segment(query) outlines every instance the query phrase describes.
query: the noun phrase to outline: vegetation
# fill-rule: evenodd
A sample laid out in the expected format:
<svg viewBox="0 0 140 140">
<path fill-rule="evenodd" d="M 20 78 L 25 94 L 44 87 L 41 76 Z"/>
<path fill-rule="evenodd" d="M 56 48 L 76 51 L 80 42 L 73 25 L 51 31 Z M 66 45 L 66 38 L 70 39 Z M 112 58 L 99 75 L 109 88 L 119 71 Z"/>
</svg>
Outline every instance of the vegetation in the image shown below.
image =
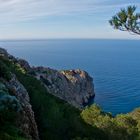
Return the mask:
<svg viewBox="0 0 140 140">
<path fill-rule="evenodd" d="M 139 133 L 140 128 L 139 124 L 140 120 L 140 109 L 137 109 L 137 111 L 135 111 L 129 114 L 120 114 L 114 117 L 110 114 L 103 112 L 100 107 L 96 105 L 91 105 L 93 106 L 88 107 L 84 110 L 82 111 L 81 115 L 85 122 L 91 125 L 91 126 L 96 127 L 102 130 L 107 135 L 109 140 L 119 140 L 117 139 L 124 140 L 139 140 L 140 138 L 140 133 Z"/>
<path fill-rule="evenodd" d="M 11 74 L 9 68 L 8 70 L 8 66 L 6 66 L 6 64 L 1 60 L 2 58 L 0 56 L 0 77 L 2 77 L 6 79 L 6 80 L 10 80 L 11 78 Z"/>
<path fill-rule="evenodd" d="M 17 100 L 15 96 L 11 96 L 6 87 L 1 81 L 0 84 L 0 125 L 1 123 L 0 128 L 0 139 L 3 140 L 24 140 L 26 139 L 22 138 L 22 132 L 18 128 L 16 124 L 16 117 L 18 117 L 19 111 L 22 109 L 20 104 L 18 100 Z"/>
<path fill-rule="evenodd" d="M 40 81 L 35 78 L 30 74 L 27 73 L 15 63 L 11 61 L 5 59 L 1 59 L 2 62 L 7 66 L 8 66 L 8 70 L 13 73 L 18 77 L 18 79 L 24 86 L 27 90 L 29 94 L 31 103 L 34 111 L 39 131 L 40 138 L 43 140 L 49 139 L 50 140 L 56 140 L 60 139 L 61 140 L 82 139 L 94 140 L 99 139 L 107 139 L 107 138 L 103 131 L 95 127 L 93 127 L 84 122 L 80 115 L 80 111 L 67 103 L 55 97 L 47 92 L 46 88 L 42 85 Z"/>
<path fill-rule="evenodd" d="M 126 8 L 128 9 L 121 9 L 121 11 L 119 12 L 114 16 L 112 18 L 109 22 L 111 26 L 112 26 L 116 29 L 118 29 L 122 31 L 128 31 L 128 32 L 140 35 L 140 13 L 135 13 L 136 9 L 136 6 L 130 6 L 128 7 Z"/>
<path fill-rule="evenodd" d="M 57 139 L 64 140 L 69 140 L 77 138 L 83 139 L 85 138 L 89 140 L 100 139 L 107 139 L 106 134 L 105 136 L 104 132 L 95 127 L 90 126 L 84 122 L 81 118 L 79 110 L 73 107 L 67 103 L 55 97 L 47 92 L 45 87 L 41 84 L 42 83 L 32 76 L 27 74 L 24 74 L 18 71 L 15 71 L 16 74 L 20 81 L 26 88 L 30 96 L 32 106 L 35 113 L 36 119 L 38 125 L 40 137 L 43 140 L 49 139 L 50 140 L 59 140 Z"/>
<path fill-rule="evenodd" d="M 80 111 L 67 103 L 59 99 L 48 93 L 46 89 L 41 82 L 32 76 L 32 72 L 29 74 L 25 71 L 17 64 L 5 59 L 1 59 L 1 64 L 4 64 L 4 66 L 0 65 L 0 67 L 4 67 L 4 71 L 1 70 L 3 74 L 0 77 L 5 78 L 12 73 L 16 74 L 19 80 L 24 86 L 27 90 L 30 96 L 30 100 L 35 114 L 37 125 L 38 125 L 40 138 L 43 140 L 76 140 L 118 140 L 116 139 L 125 140 L 140 140 L 140 109 L 137 109 L 130 113 L 126 114 L 120 114 L 114 117 L 109 113 L 104 113 L 98 105 L 93 105 L 89 107 L 82 111 Z M 25 140 L 23 135 L 16 125 L 16 118 L 18 118 L 18 112 L 22 109 L 17 99 L 10 94 L 5 85 L 1 81 L 0 86 L 0 124 L 1 122 L 0 130 L 0 139 L 5 140 Z"/>
</svg>

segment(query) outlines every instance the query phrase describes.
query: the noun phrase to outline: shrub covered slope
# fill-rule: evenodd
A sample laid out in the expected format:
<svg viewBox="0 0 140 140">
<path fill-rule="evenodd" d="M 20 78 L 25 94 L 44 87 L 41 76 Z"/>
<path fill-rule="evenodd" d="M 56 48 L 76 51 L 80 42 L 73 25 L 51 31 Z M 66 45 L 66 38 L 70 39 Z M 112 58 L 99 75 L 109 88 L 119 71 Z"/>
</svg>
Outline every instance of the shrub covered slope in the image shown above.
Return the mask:
<svg viewBox="0 0 140 140">
<path fill-rule="evenodd" d="M 16 124 L 17 118 L 21 108 L 19 103 L 17 99 L 13 96 L 11 94 L 8 90 L 4 84 L 2 78 L 8 81 L 11 77 L 11 73 L 14 73 L 27 90 L 29 94 L 31 103 L 35 114 L 36 121 L 38 126 L 40 138 L 42 140 L 114 140 L 118 139 L 123 140 L 139 140 L 140 138 L 139 133 L 140 135 L 140 109 L 136 109 L 136 110 L 130 113 L 126 114 L 121 114 L 114 117 L 110 114 L 102 111 L 99 106 L 95 105 L 86 108 L 85 110 L 81 111 L 78 110 L 67 103 L 59 99 L 48 93 L 46 89 L 39 80 L 36 79 L 32 74 L 27 72 L 15 62 L 9 60 L 2 57 L 0 59 L 0 120 L 0 140 L 22 140 L 26 139 Z"/>
</svg>

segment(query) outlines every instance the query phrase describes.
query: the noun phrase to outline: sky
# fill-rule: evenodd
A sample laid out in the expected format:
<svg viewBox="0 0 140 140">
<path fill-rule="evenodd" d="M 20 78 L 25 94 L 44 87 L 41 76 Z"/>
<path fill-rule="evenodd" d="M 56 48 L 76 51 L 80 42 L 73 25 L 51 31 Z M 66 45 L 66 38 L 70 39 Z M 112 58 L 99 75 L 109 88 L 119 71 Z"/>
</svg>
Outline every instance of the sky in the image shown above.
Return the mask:
<svg viewBox="0 0 140 140">
<path fill-rule="evenodd" d="M 140 1 L 138 0 L 80 0 L 0 0 L 0 40 L 5 39 L 37 39 L 70 38 L 90 38 L 96 39 L 96 38 L 100 39 L 104 38 L 105 39 L 139 39 L 140 37 L 137 35 L 131 35 L 128 33 L 115 30 L 110 26 L 108 22 L 111 18 L 117 12 L 122 8 L 124 8 L 130 5 L 137 5 L 137 12 L 140 12 Z"/>
</svg>

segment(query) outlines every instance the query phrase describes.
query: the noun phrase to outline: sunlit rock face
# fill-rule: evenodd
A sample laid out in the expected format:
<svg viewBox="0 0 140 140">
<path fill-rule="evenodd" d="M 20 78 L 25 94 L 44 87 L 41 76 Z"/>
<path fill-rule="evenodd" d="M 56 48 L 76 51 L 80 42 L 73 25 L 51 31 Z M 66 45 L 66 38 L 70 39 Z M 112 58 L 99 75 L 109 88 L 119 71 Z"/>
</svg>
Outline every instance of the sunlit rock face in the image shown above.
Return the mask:
<svg viewBox="0 0 140 140">
<path fill-rule="evenodd" d="M 54 95 L 66 101 L 74 106 L 78 108 L 83 108 L 85 104 L 88 104 L 89 100 L 93 99 L 95 94 L 94 91 L 93 79 L 90 77 L 88 73 L 79 69 L 75 70 L 66 70 L 58 71 L 53 69 L 41 67 L 36 67 L 38 68 L 34 68 L 36 74 L 36 78 L 42 81 L 49 92 Z"/>
</svg>

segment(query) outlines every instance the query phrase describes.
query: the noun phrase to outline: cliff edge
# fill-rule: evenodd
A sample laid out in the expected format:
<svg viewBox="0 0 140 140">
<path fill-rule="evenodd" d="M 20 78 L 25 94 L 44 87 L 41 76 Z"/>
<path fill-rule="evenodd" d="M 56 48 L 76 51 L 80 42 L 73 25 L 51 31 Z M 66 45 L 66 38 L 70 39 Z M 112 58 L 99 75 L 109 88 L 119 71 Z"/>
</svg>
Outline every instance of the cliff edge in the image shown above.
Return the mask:
<svg viewBox="0 0 140 140">
<path fill-rule="evenodd" d="M 54 95 L 55 96 L 60 98 L 61 99 L 66 101 L 72 105 L 76 107 L 81 109 L 82 108 L 92 100 L 93 100 L 95 95 L 94 90 L 93 80 L 86 71 L 84 71 L 79 69 L 73 70 L 62 70 L 60 71 L 46 67 L 31 67 L 27 61 L 22 59 L 18 59 L 7 53 L 7 51 L 3 49 L 0 50 L 0 55 L 3 56 L 7 57 L 19 65 L 27 72 L 31 74 L 32 72 L 34 76 L 44 84 L 49 93 Z"/>
<path fill-rule="evenodd" d="M 94 91 L 93 80 L 89 75 L 88 73 L 79 69 L 75 70 L 64 70 L 60 71 L 49 68 L 41 67 L 35 67 L 37 68 L 33 68 L 36 78 L 42 81 L 45 86 L 49 92 L 50 93 L 66 101 L 74 106 L 78 108 L 83 108 L 85 104 L 88 104 L 89 100 L 93 99 L 95 95 Z"/>
<path fill-rule="evenodd" d="M 6 50 L 0 48 L 0 113 L 6 112 L 6 109 L 8 112 L 12 112 L 6 117 L 12 116 L 12 113 L 14 113 L 16 118 L 14 120 L 13 118 L 11 119 L 15 121 L 9 123 L 14 123 L 13 125 L 17 127 L 18 129 L 26 138 L 34 140 L 39 140 L 39 138 L 37 126 L 35 119 L 34 113 L 32 109 L 32 105 L 30 104 L 30 100 L 29 95 L 27 91 L 23 85 L 19 82 L 16 76 L 7 66 L 9 62 L 9 59 L 13 64 L 15 60 L 16 61 L 18 62 L 14 57 L 8 54 Z M 8 125 L 9 118 L 8 120 L 6 120 Z M 1 114 L 0 117 L 1 118 L 2 118 Z M 6 138 L 9 139 L 11 138 Z"/>
</svg>

